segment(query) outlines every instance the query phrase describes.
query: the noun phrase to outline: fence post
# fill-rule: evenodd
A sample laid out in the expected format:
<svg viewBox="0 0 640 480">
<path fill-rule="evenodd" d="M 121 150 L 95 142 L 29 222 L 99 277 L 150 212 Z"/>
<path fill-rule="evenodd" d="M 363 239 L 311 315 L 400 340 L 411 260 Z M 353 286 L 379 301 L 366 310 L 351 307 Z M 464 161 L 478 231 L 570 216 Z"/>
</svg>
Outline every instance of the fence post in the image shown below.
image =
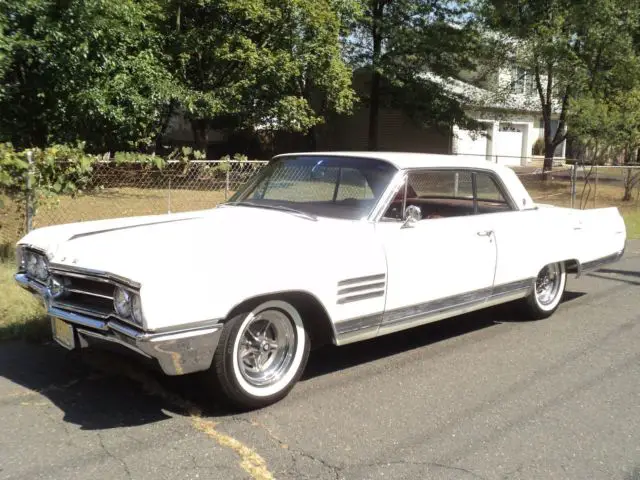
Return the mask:
<svg viewBox="0 0 640 480">
<path fill-rule="evenodd" d="M 33 229 L 33 215 L 34 211 L 33 204 L 33 187 L 32 183 L 33 169 L 33 153 L 31 149 L 26 152 L 27 157 L 28 167 L 26 177 L 26 216 L 25 214 L 26 222 L 25 226 L 27 234 Z"/>
<path fill-rule="evenodd" d="M 575 208 L 576 193 L 577 187 L 576 189 L 577 179 L 577 166 L 575 163 L 572 165 L 571 172 L 571 208 Z"/>
<path fill-rule="evenodd" d="M 230 168 L 228 168 L 225 173 L 225 190 L 224 194 L 225 202 L 228 198 L 229 188 L 229 172 Z"/>
<path fill-rule="evenodd" d="M 597 208 L 597 196 L 598 176 L 598 166 L 596 163 L 595 168 L 595 174 L 594 193 L 593 208 Z"/>
<path fill-rule="evenodd" d="M 171 177 L 169 174 L 168 179 L 168 212 L 166 213 L 170 214 L 171 212 Z"/>
</svg>

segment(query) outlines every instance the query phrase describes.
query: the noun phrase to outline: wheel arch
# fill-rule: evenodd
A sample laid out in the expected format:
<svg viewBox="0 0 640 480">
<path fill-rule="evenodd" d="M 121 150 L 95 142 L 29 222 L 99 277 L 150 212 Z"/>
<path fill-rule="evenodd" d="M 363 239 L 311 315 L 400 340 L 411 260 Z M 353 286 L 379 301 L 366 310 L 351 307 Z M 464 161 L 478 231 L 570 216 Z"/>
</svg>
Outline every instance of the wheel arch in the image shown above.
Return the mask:
<svg viewBox="0 0 640 480">
<path fill-rule="evenodd" d="M 300 314 L 310 339 L 312 349 L 331 343 L 335 343 L 336 334 L 334 325 L 325 307 L 317 297 L 308 291 L 300 290 L 288 290 L 257 295 L 243 300 L 230 309 L 225 318 L 225 322 L 243 311 L 253 308 L 266 301 L 276 299 L 286 301 L 295 307 Z"/>
<path fill-rule="evenodd" d="M 568 274 L 575 274 L 579 277 L 581 270 L 581 265 L 578 259 L 570 259 L 569 260 L 565 260 L 560 263 L 563 263 L 565 268 L 565 272 Z"/>
</svg>

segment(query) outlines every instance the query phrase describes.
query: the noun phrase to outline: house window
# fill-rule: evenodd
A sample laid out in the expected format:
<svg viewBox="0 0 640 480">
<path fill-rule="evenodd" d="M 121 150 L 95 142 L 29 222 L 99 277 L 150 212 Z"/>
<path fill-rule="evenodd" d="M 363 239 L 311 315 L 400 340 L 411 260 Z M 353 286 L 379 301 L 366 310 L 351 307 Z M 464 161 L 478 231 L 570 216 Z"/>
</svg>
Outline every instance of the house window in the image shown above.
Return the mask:
<svg viewBox="0 0 640 480">
<path fill-rule="evenodd" d="M 519 94 L 534 95 L 536 91 L 535 79 L 533 73 L 521 67 L 514 67 L 511 71 L 511 81 L 512 93 Z"/>
</svg>

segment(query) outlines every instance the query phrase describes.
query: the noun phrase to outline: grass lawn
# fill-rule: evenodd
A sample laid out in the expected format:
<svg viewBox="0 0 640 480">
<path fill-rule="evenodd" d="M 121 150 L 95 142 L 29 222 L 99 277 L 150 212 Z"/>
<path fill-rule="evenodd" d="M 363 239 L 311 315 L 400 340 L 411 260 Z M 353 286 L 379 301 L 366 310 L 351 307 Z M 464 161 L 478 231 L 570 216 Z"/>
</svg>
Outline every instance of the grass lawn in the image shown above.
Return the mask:
<svg viewBox="0 0 640 480">
<path fill-rule="evenodd" d="M 640 239 L 640 210 L 638 209 L 623 212 L 625 220 L 627 231 L 627 238 L 632 239 Z"/>
<path fill-rule="evenodd" d="M 45 310 L 41 303 L 32 295 L 15 284 L 13 277 L 15 270 L 13 263 L 8 261 L 0 261 L 0 340 L 15 338 L 21 338 L 31 340 L 39 340 L 49 335 L 50 330 L 49 323 L 45 316 Z"/>
</svg>

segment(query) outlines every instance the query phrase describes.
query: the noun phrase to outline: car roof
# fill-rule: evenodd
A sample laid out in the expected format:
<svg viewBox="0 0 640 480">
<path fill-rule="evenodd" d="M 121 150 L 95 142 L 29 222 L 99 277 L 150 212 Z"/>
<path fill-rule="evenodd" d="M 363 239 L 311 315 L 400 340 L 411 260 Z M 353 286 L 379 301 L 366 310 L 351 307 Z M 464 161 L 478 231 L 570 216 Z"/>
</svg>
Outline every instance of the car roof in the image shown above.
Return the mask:
<svg viewBox="0 0 640 480">
<path fill-rule="evenodd" d="M 322 152 L 302 152 L 282 154 L 273 158 L 281 158 L 291 156 L 334 156 L 375 159 L 385 161 L 402 170 L 408 169 L 446 167 L 469 168 L 480 168 L 488 170 L 499 171 L 508 168 L 504 166 L 487 161 L 486 157 L 477 155 L 457 155 L 404 152 L 368 151 L 326 151 Z"/>
</svg>

